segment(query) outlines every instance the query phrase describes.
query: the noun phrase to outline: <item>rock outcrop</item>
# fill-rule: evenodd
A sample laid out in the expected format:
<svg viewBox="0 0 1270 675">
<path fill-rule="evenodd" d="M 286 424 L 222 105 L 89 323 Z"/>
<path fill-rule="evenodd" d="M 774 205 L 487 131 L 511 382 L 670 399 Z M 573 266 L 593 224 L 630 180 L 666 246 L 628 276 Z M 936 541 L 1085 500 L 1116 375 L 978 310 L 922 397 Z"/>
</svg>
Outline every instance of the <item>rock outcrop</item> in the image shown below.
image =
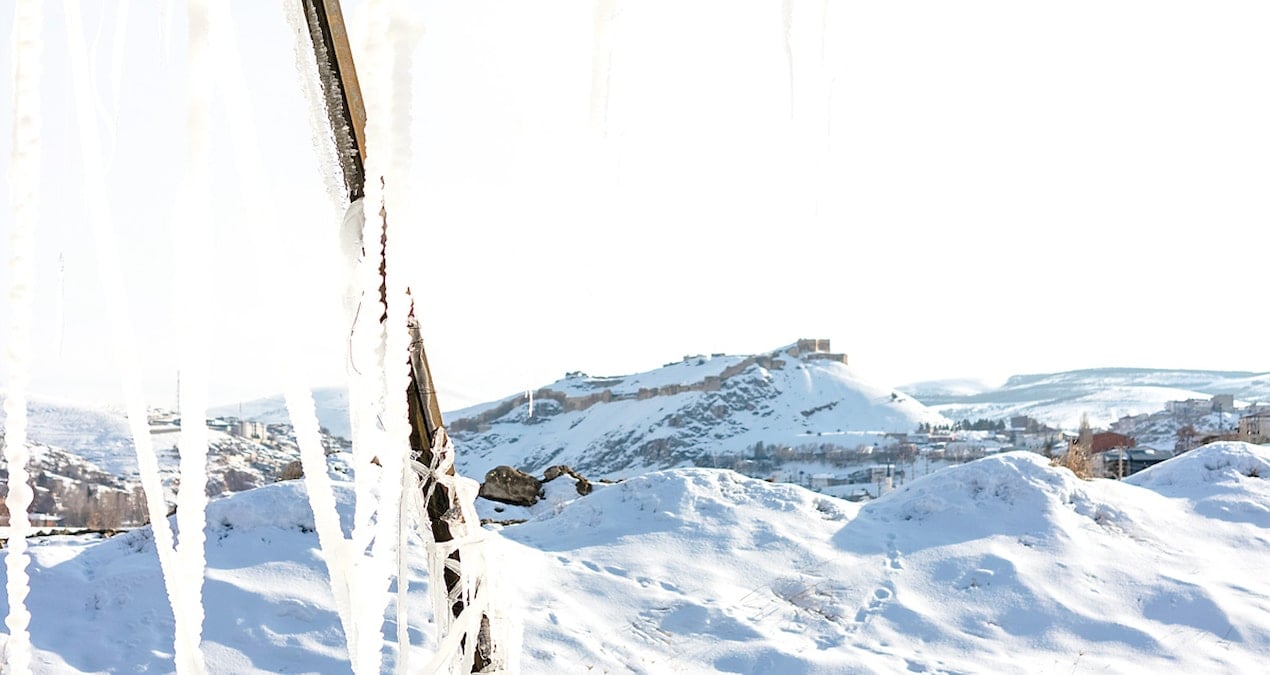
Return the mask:
<svg viewBox="0 0 1270 675">
<path fill-rule="evenodd" d="M 477 496 L 493 501 L 522 506 L 531 506 L 543 497 L 542 481 L 533 476 L 506 465 L 502 465 L 488 471 Z"/>
<path fill-rule="evenodd" d="M 566 465 L 557 465 L 548 468 L 544 474 L 543 482 L 549 482 L 563 475 L 567 475 L 571 477 L 575 480 L 575 486 L 579 495 L 585 496 L 592 492 L 593 487 L 588 480 L 570 467 Z"/>
</svg>

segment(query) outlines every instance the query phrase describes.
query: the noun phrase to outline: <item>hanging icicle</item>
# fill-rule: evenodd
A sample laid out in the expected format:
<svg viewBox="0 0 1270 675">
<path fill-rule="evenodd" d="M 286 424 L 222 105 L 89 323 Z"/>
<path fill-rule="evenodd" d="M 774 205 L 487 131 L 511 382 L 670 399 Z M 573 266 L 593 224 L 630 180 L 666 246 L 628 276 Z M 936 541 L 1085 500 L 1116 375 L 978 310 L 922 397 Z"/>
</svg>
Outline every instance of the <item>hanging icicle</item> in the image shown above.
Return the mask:
<svg viewBox="0 0 1270 675">
<path fill-rule="evenodd" d="M 58 263 L 54 326 L 55 332 L 53 344 L 56 345 L 56 355 L 60 358 L 63 352 L 65 321 L 65 260 L 64 253 L 59 252 Z"/>
<path fill-rule="evenodd" d="M 186 120 L 186 170 L 173 220 L 174 288 L 180 374 L 179 405 L 182 412 L 179 451 L 180 487 L 177 496 L 176 520 L 179 534 L 176 553 L 181 575 L 184 619 L 190 642 L 191 667 L 202 668 L 200 646 L 204 614 L 202 595 L 205 573 L 205 527 L 208 444 L 207 415 L 210 373 L 207 362 L 210 345 L 208 337 L 212 329 L 205 310 L 212 298 L 207 285 L 212 273 L 206 253 L 211 247 L 211 92 L 213 72 L 209 48 L 207 0 L 189 0 L 186 10 L 187 29 Z"/>
<path fill-rule="evenodd" d="M 283 364 L 284 398 L 299 448 L 306 489 L 313 512 L 318 542 L 328 569 L 328 575 L 337 613 L 346 636 L 355 634 L 351 624 L 349 590 L 349 548 L 341 528 L 312 394 L 304 377 L 304 365 L 296 349 L 291 349 L 285 333 L 278 335 L 277 362 Z M 254 225 L 248 228 L 256 243 L 248 249 L 254 252 L 281 250 L 282 243 L 269 237 L 269 225 L 279 222 L 277 205 L 272 198 L 251 109 L 252 101 L 248 92 L 230 5 L 213 2 L 209 7 L 211 44 L 216 62 L 217 88 L 225 105 L 232 138 L 236 173 L 247 213 L 254 217 Z M 289 298 L 302 292 L 301 283 L 292 275 L 283 275 L 281 295 Z M 285 323 L 297 323 L 301 317 L 281 317 Z M 261 268 L 267 263 L 263 259 L 256 262 Z M 308 58 L 312 60 L 312 51 L 307 49 Z"/>
<path fill-rule="evenodd" d="M 795 118 L 795 70 L 793 40 L 794 16 L 794 0 L 782 0 L 782 13 L 783 41 L 787 64 L 789 92 L 789 106 L 791 119 Z"/>
<path fill-rule="evenodd" d="M 129 426 L 137 456 L 140 479 L 146 496 L 147 508 L 166 591 L 175 621 L 174 641 L 176 670 L 180 673 L 200 673 L 203 669 L 195 637 L 184 610 L 182 578 L 173 543 L 174 537 L 167 516 L 167 504 L 149 431 L 146 407 L 139 378 L 140 362 L 136 349 L 136 339 L 129 320 L 130 316 L 105 176 L 100 132 L 95 122 L 87 53 L 79 2 L 64 0 L 63 6 L 68 32 L 67 42 L 85 182 L 84 195 L 98 259 L 98 267 L 117 365 L 120 375 Z"/>
<path fill-rule="evenodd" d="M 608 117 L 614 36 L 617 19 L 617 0 L 594 0 L 593 24 L 592 73 L 590 105 L 590 118 L 592 130 L 603 137 L 608 135 Z"/>
<path fill-rule="evenodd" d="M 5 351 L 8 389 L 4 404 L 6 418 L 4 455 L 9 471 L 6 501 L 10 529 L 6 562 L 6 590 L 8 613 L 5 620 L 9 633 L 3 671 L 19 675 L 31 674 L 32 650 L 29 629 L 31 614 L 26 604 L 30 588 L 28 569 L 27 539 L 31 532 L 28 510 L 33 498 L 28 471 L 26 387 L 30 376 L 35 244 L 34 234 L 38 221 L 38 189 L 41 161 L 40 122 L 40 97 L 43 17 L 42 0 L 18 0 L 12 32 L 13 56 L 13 144 L 9 170 L 13 227 L 9 237 L 11 281 L 8 347 Z"/>
</svg>

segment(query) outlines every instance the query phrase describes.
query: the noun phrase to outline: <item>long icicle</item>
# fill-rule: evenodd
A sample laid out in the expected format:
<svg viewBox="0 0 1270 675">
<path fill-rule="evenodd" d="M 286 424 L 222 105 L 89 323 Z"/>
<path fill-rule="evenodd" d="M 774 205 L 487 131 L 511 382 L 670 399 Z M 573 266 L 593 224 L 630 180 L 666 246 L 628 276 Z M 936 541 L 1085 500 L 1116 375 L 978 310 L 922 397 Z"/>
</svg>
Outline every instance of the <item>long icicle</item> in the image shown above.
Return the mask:
<svg viewBox="0 0 1270 675">
<path fill-rule="evenodd" d="M 387 47 L 380 63 L 370 65 L 388 76 L 381 84 L 379 106 L 386 114 L 385 125 L 366 130 L 368 152 L 376 148 L 385 174 L 384 194 L 385 212 L 393 215 L 384 223 L 387 240 L 398 243 L 385 251 L 384 285 L 386 296 L 385 379 L 386 391 L 390 393 L 385 402 L 385 428 L 390 446 L 381 476 L 379 521 L 372 555 L 376 580 L 386 593 L 389 581 L 396 575 L 399 589 L 409 585 L 401 564 L 393 565 L 394 552 L 400 556 L 407 521 L 402 518 L 403 486 L 410 451 L 410 426 L 406 395 L 410 385 L 409 352 L 411 337 L 407 326 L 410 307 L 408 285 L 402 271 L 409 268 L 409 258 L 400 242 L 404 233 L 401 225 L 412 226 L 417 223 L 409 190 L 403 188 L 411 184 L 407 159 L 412 142 L 410 128 L 412 116 L 411 53 L 418 35 L 410 33 L 412 24 L 400 0 L 393 0 L 389 12 L 381 15 L 390 28 L 382 45 Z M 398 593 L 398 621 L 406 619 L 403 594 Z M 409 643 L 399 643 L 399 652 L 408 651 Z M 371 136 L 372 132 L 386 134 L 378 137 Z"/>
<path fill-rule="evenodd" d="M 6 588 L 8 612 L 5 621 L 9 631 L 6 653 L 7 666 L 0 669 L 18 675 L 31 674 L 32 648 L 29 631 L 31 614 L 25 603 L 30 591 L 27 543 L 31 530 L 28 510 L 33 498 L 28 469 L 26 389 L 30 373 L 30 328 L 35 280 L 34 265 L 35 248 L 34 233 L 38 220 L 38 189 L 41 160 L 40 127 L 40 96 L 43 15 L 42 0 L 18 0 L 13 27 L 13 145 L 9 171 L 13 228 L 10 237 L 10 267 L 11 271 L 9 348 L 5 350 L 9 384 L 4 406 L 6 416 L 4 456 L 9 469 L 7 503 L 10 530 L 6 560 Z"/>
<path fill-rule="evenodd" d="M 64 0 L 63 6 L 68 32 L 67 43 L 80 139 L 81 155 L 85 184 L 84 196 L 97 253 L 99 271 L 117 366 L 120 376 L 127 412 L 156 548 L 168 598 L 176 622 L 174 641 L 176 670 L 180 673 L 201 672 L 201 660 L 195 651 L 182 611 L 180 577 L 157 459 L 149 433 L 146 408 L 139 376 L 140 371 L 135 336 L 132 328 L 104 171 L 100 136 L 94 118 L 80 5 L 74 0 Z"/>
<path fill-rule="evenodd" d="M 205 574 L 208 435 L 207 424 L 209 327 L 205 310 L 211 300 L 207 285 L 210 274 L 207 255 L 211 240 L 211 151 L 210 132 L 212 67 L 209 48 L 207 0 L 190 0 L 187 4 L 187 75 L 185 81 L 186 123 L 186 173 L 173 223 L 175 301 L 179 349 L 181 430 L 179 444 L 180 487 L 177 496 L 176 520 L 179 534 L 176 549 L 183 594 L 182 609 L 190 643 L 190 667 L 203 670 L 200 645 L 204 615 L 202 596 Z"/>
<path fill-rule="evenodd" d="M 387 202 L 386 183 L 395 180 L 391 174 L 394 151 L 389 142 L 394 111 L 388 103 L 392 95 L 390 72 L 394 33 L 390 26 L 387 3 L 382 0 L 371 0 L 368 9 L 370 34 L 378 36 L 366 46 L 367 68 L 358 69 L 367 111 L 365 161 L 367 179 L 365 184 L 363 245 L 366 251 L 360 269 L 363 311 L 374 308 L 365 318 L 373 344 L 363 346 L 363 359 L 375 350 L 371 390 L 376 395 L 382 428 L 374 430 L 380 441 L 374 445 L 381 466 L 374 504 L 376 522 L 365 532 L 374 539 L 368 554 L 358 558 L 360 594 L 357 610 L 360 626 L 378 628 L 359 632 L 358 672 L 379 672 L 382 658 L 382 618 L 389 599 L 387 583 L 392 570 L 385 567 L 387 550 L 396 543 L 397 504 L 392 497 L 400 495 L 400 475 L 407 436 L 399 434 L 398 415 L 404 423 L 405 413 L 400 410 L 406 383 L 394 377 L 393 365 L 404 373 L 406 352 L 404 344 L 398 353 L 394 328 L 399 317 L 386 271 L 380 264 L 384 259 L 388 223 L 384 214 L 393 207 Z M 358 474 L 371 468 L 361 463 L 355 468 Z M 381 298 L 381 283 L 386 295 Z"/>
<path fill-rule="evenodd" d="M 275 345 L 280 363 L 284 364 L 284 397 L 300 451 L 306 489 L 313 513 L 320 548 L 327 567 L 337 612 L 346 637 L 356 634 L 351 625 L 348 579 L 349 545 L 342 532 L 311 391 L 305 381 L 303 364 L 295 350 L 280 342 Z M 249 247 L 253 251 L 280 250 L 281 243 L 268 236 L 269 225 L 278 222 L 278 209 L 267 188 L 268 183 L 254 122 L 230 6 L 224 3 L 211 3 L 210 8 L 212 46 L 219 64 L 217 83 L 225 104 L 233 142 L 235 165 L 247 213 L 255 215 L 255 221 L 250 228 L 256 245 Z M 281 294 L 288 297 L 301 291 L 300 286 L 290 274 L 283 278 L 290 284 L 281 290 Z"/>
</svg>

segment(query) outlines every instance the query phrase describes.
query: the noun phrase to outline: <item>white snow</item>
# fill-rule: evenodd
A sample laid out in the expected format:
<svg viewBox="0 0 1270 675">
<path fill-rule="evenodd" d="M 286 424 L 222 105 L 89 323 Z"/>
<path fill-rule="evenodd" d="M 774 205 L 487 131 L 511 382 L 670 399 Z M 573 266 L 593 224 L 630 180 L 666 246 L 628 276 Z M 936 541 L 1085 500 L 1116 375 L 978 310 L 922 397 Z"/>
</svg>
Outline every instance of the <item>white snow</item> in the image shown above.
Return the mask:
<svg viewBox="0 0 1270 675">
<path fill-rule="evenodd" d="M 1031 453 L 1008 453 L 940 471 L 864 506 L 719 470 L 680 469 L 641 475 L 581 497 L 562 491 L 526 523 L 487 530 L 487 553 L 504 563 L 498 606 L 520 614 L 524 624 L 521 672 L 746 673 L 937 672 L 1257 672 L 1270 643 L 1267 521 L 1255 511 L 1270 501 L 1266 478 L 1246 475 L 1270 467 L 1270 447 L 1225 443 L 1206 446 L 1124 481 L 1082 481 Z M 218 499 L 209 505 L 207 623 L 203 637 L 209 671 L 216 673 L 341 672 L 349 667 L 303 487 L 297 480 Z M 171 671 L 172 622 L 163 598 L 148 529 L 102 541 L 64 537 L 36 540 L 31 600 L 42 604 L 31 625 L 37 670 L 50 673 L 80 673 L 129 668 Z M 413 611 L 407 631 L 412 665 L 432 659 L 434 626 L 426 612 Z M 343 532 L 351 529 L 353 496 L 343 454 L 332 473 Z M 427 607 L 427 576 L 418 562 L 410 563 L 407 598 L 414 607 Z M 398 663 L 397 625 L 387 612 L 385 670 Z M 411 561 L 423 561 L 418 538 L 410 537 Z M 1214 494 L 1223 496 L 1224 511 L 1205 506 Z"/>
</svg>

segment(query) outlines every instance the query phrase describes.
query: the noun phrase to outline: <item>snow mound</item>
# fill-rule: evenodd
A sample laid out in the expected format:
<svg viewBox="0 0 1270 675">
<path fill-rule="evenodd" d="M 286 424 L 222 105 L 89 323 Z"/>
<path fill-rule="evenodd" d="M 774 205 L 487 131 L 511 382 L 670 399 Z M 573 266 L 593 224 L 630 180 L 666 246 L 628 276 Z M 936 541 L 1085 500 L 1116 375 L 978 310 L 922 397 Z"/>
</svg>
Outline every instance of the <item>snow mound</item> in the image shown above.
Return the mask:
<svg viewBox="0 0 1270 675">
<path fill-rule="evenodd" d="M 1164 462 L 1125 479 L 1126 483 L 1149 489 L 1167 497 L 1188 501 L 1195 512 L 1208 518 L 1231 522 L 1251 524 L 1270 529 L 1270 447 L 1238 442 L 1219 442 L 1207 445 Z"/>
<path fill-rule="evenodd" d="M 1223 441 L 1207 445 L 1159 464 L 1125 479 L 1127 483 L 1158 490 L 1162 492 L 1172 492 L 1197 488 L 1211 490 L 1215 484 L 1236 485 L 1255 485 L 1251 481 L 1270 477 L 1270 448 L 1242 442 Z"/>
<path fill-rule="evenodd" d="M 989 457 L 938 472 L 914 481 L 864 507 L 861 515 L 886 523 L 911 522 L 946 532 L 957 532 L 959 537 L 1055 532 L 1072 523 L 1067 520 L 1073 515 L 1105 522 L 1113 518 L 1117 509 L 1099 497 L 1091 496 L 1088 483 L 1079 479 L 1068 470 L 1051 466 L 1046 458 L 1032 452 L 1018 451 Z"/>
<path fill-rule="evenodd" d="M 314 518 L 303 481 L 296 480 L 278 483 L 240 493 L 231 498 L 217 500 L 209 503 L 206 517 L 208 529 L 227 531 L 232 530 L 245 531 L 264 528 L 279 529 L 295 529 L 305 533 L 315 531 Z M 351 527 L 351 514 L 353 506 L 353 496 L 346 486 L 337 483 L 335 493 L 338 510 L 346 535 Z"/>
<path fill-rule="evenodd" d="M 555 539 L 576 535 L 591 540 L 628 536 L 634 533 L 723 531 L 753 523 L 754 512 L 785 514 L 800 517 L 843 519 L 856 509 L 847 503 L 825 498 L 793 485 L 756 480 L 728 470 L 706 469 L 674 469 L 642 475 L 613 484 L 596 484 L 594 492 L 586 497 L 557 502 L 548 510 L 537 513 L 532 520 L 514 530 L 516 537 Z"/>
</svg>

